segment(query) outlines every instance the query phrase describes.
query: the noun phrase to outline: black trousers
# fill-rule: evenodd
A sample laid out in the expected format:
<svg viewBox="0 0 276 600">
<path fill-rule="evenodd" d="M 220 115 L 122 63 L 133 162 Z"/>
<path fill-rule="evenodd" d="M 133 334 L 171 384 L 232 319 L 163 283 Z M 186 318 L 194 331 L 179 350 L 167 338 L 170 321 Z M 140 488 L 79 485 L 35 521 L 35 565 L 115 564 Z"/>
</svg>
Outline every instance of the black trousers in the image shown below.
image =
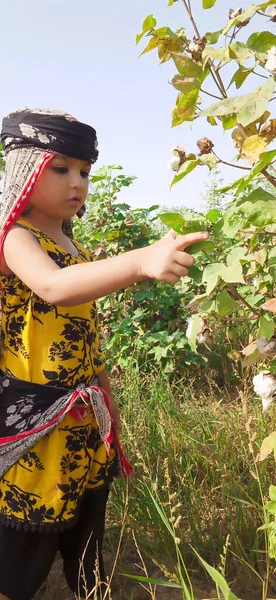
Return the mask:
<svg viewBox="0 0 276 600">
<path fill-rule="evenodd" d="M 66 580 L 71 590 L 78 595 L 85 597 L 85 587 L 90 591 L 95 587 L 95 562 L 99 565 L 100 581 L 105 581 L 102 553 L 102 546 L 104 533 L 106 505 L 108 494 L 107 488 L 102 488 L 98 490 L 89 490 L 85 492 L 81 504 L 78 522 L 69 530 L 59 533 L 42 533 L 20 530 L 0 525 L 0 592 L 13 600 L 31 600 L 48 576 L 58 550 L 61 552 Z M 85 579 L 86 585 L 84 586 L 83 575 Z"/>
</svg>

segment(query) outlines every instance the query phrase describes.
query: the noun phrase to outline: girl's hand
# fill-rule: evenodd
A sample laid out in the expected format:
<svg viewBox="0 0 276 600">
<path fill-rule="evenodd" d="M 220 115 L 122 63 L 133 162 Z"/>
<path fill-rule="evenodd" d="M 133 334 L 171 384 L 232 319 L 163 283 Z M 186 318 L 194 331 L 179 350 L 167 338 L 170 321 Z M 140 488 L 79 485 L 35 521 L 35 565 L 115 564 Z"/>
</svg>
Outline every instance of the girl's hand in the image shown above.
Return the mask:
<svg viewBox="0 0 276 600">
<path fill-rule="evenodd" d="M 209 236 L 209 232 L 199 232 L 183 235 L 177 235 L 172 229 L 160 240 L 152 245 L 142 249 L 143 254 L 141 257 L 141 279 L 147 277 L 161 280 L 173 284 L 178 282 L 180 278 L 188 274 L 188 270 L 194 263 L 193 257 L 187 253 L 183 252 L 187 247 L 194 243 L 206 240 Z"/>
</svg>

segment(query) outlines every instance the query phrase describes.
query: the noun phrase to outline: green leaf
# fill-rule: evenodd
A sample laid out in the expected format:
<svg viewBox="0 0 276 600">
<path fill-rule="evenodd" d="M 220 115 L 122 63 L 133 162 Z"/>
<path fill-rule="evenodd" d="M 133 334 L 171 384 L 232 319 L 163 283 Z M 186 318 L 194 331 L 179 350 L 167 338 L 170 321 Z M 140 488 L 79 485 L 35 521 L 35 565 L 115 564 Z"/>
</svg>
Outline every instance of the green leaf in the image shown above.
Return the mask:
<svg viewBox="0 0 276 600">
<path fill-rule="evenodd" d="M 172 31 L 169 27 L 165 26 L 154 30 L 152 33 L 153 36 L 157 37 L 161 40 L 170 37 L 168 38 L 172 38 L 174 40 L 178 40 L 178 38 L 177 34 Z"/>
<path fill-rule="evenodd" d="M 264 152 L 267 147 L 267 143 L 264 138 L 259 135 L 255 134 L 248 137 L 245 140 L 242 147 L 242 156 L 247 159 L 252 164 L 258 162 L 260 155 Z"/>
<path fill-rule="evenodd" d="M 226 290 L 223 290 L 222 292 L 217 295 L 216 300 L 218 313 L 222 316 L 224 316 L 228 314 L 233 311 L 233 309 L 237 308 L 237 304 Z"/>
<path fill-rule="evenodd" d="M 215 583 L 219 588 L 223 594 L 225 599 L 226 600 L 239 600 L 236 595 L 232 592 L 231 591 L 226 581 L 222 575 L 215 568 L 211 566 L 204 560 L 201 557 L 197 552 L 197 551 L 193 549 L 193 550 L 198 558 Z"/>
<path fill-rule="evenodd" d="M 242 270 L 242 266 L 241 266 L 240 262 L 238 262 L 227 266 L 225 266 L 225 270 L 222 274 L 222 278 L 225 282 L 230 283 L 245 283 Z"/>
<path fill-rule="evenodd" d="M 248 223 L 253 225 L 256 227 L 264 227 L 267 225 L 276 223 L 276 205 L 275 196 L 260 187 L 249 194 L 244 202 L 239 205 L 239 211 L 245 216 Z"/>
<path fill-rule="evenodd" d="M 228 209 L 227 209 L 223 216 L 223 224 L 222 231 L 226 236 L 230 238 L 234 238 L 239 229 L 243 227 L 244 221 L 243 215 L 237 214 L 237 208 L 232 206 Z"/>
<path fill-rule="evenodd" d="M 276 35 L 269 31 L 265 31 L 261 32 L 258 32 L 251 34 L 246 43 L 246 46 L 251 50 L 257 54 L 260 60 L 265 60 L 267 56 L 267 52 L 274 46 L 276 45 Z"/>
<path fill-rule="evenodd" d="M 261 4 L 260 5 L 261 10 L 265 11 L 266 10 L 268 6 L 275 4 L 275 0 L 267 0 L 267 1 Z M 267 599 L 270 600 L 272 599 Z"/>
<path fill-rule="evenodd" d="M 138 576 L 127 574 L 122 573 L 122 575 L 131 579 L 142 582 L 146 583 L 150 583 L 154 585 L 158 585 L 164 587 L 179 589 L 182 589 L 182 586 L 178 584 L 164 581 L 162 580 L 152 578 L 148 578 L 143 576 Z"/>
<path fill-rule="evenodd" d="M 276 515 L 276 501 L 270 501 L 265 504 L 265 507 L 268 512 L 274 515 Z"/>
<path fill-rule="evenodd" d="M 198 90 L 199 92 L 200 86 L 200 82 L 194 77 L 185 77 L 181 75 L 175 75 L 172 80 L 172 84 L 176 89 L 180 91 L 184 94 L 188 94 L 190 92 L 194 90 Z"/>
<path fill-rule="evenodd" d="M 168 213 L 170 212 L 162 214 L 158 214 L 158 216 L 163 223 L 164 224 L 169 227 L 173 229 L 178 233 L 182 233 L 182 228 L 184 224 L 185 226 L 185 221 L 182 216 L 178 213 Z"/>
<path fill-rule="evenodd" d="M 158 46 L 158 38 L 152 37 L 149 42 L 148 44 L 141 53 L 140 56 L 141 56 L 146 53 L 154 49 Z"/>
<path fill-rule="evenodd" d="M 221 274 L 225 269 L 225 265 L 222 263 L 213 263 L 208 265 L 207 266 L 203 272 L 203 281 L 207 283 L 207 288 L 206 290 L 208 295 L 210 295 L 214 289 L 215 289 L 219 282 L 221 278 Z"/>
<path fill-rule="evenodd" d="M 240 262 L 229 265 L 225 265 L 224 263 L 213 263 L 208 265 L 204 270 L 203 275 L 203 279 L 207 284 L 207 294 L 209 295 L 215 289 L 219 282 L 221 280 L 227 283 L 245 283 L 243 276 L 242 269 Z"/>
<path fill-rule="evenodd" d="M 227 255 L 227 265 L 231 265 L 236 263 L 241 260 L 245 260 L 247 256 L 247 248 L 245 247 L 240 246 L 233 248 Z"/>
<path fill-rule="evenodd" d="M 210 153 L 202 155 L 201 155 L 198 160 L 200 161 L 198 162 L 202 164 L 208 166 L 210 170 L 216 167 L 217 165 L 217 159 L 214 154 Z"/>
<path fill-rule="evenodd" d="M 268 6 L 275 4 L 275 0 L 267 0 L 267 1 L 261 4 L 260 6 L 261 10 L 265 11 L 266 10 Z M 270 600 L 272 599 L 267 599 Z"/>
<path fill-rule="evenodd" d="M 147 16 L 142 25 L 142 32 L 136 36 L 136 44 L 140 43 L 139 42 L 145 34 L 156 26 L 157 22 L 155 18 L 154 19 L 153 14 Z"/>
<path fill-rule="evenodd" d="M 186 252 L 193 255 L 202 252 L 208 255 L 214 250 L 214 242 L 208 241 L 201 241 L 190 245 Z"/>
<path fill-rule="evenodd" d="M 269 490 L 269 496 L 271 500 L 276 501 L 276 486 L 274 485 L 270 485 Z"/>
<path fill-rule="evenodd" d="M 259 460 L 261 461 L 267 458 L 272 451 L 274 451 L 274 457 L 276 454 L 276 432 L 274 431 L 268 436 L 264 439 L 261 445 L 260 452 L 260 456 Z"/>
<path fill-rule="evenodd" d="M 234 74 L 229 84 L 227 90 L 233 84 L 231 83 L 235 83 L 237 89 L 239 89 L 250 74 L 254 71 L 254 67 L 249 68 L 245 68 L 241 66 L 239 68 Z"/>
<path fill-rule="evenodd" d="M 234 113 L 227 115 L 223 115 L 221 118 L 222 123 L 223 127 L 224 130 L 228 130 L 231 129 L 237 125 L 237 115 Z"/>
<path fill-rule="evenodd" d="M 202 3 L 203 9 L 209 9 L 211 8 L 215 5 L 216 1 L 217 0 L 202 0 Z"/>
<path fill-rule="evenodd" d="M 237 196 L 242 192 L 243 192 L 250 182 L 256 175 L 262 171 L 262 169 L 272 162 L 276 155 L 276 150 L 270 150 L 272 151 L 265 152 L 260 155 L 260 159 L 258 163 L 253 168 L 248 176 L 240 179 L 239 182 L 238 188 L 235 195 Z"/>
<path fill-rule="evenodd" d="M 199 116 L 220 116 L 227 115 L 230 113 L 236 113 L 238 117 L 238 121 L 245 127 L 262 116 L 270 99 L 271 99 L 274 89 L 274 82 L 273 78 L 269 77 L 263 86 L 259 88 L 254 92 L 247 94 L 226 99 L 213 104 L 203 111 L 199 113 Z"/>
<path fill-rule="evenodd" d="M 202 58 L 204 66 L 208 60 L 210 56 L 215 59 L 228 63 L 231 59 L 228 46 L 225 47 L 225 46 L 217 48 L 209 47 L 211 46 L 206 46 L 203 51 L 202 54 Z"/>
<path fill-rule="evenodd" d="M 216 44 L 218 41 L 219 37 L 221 33 L 221 30 L 214 32 L 209 32 L 205 33 L 205 36 L 204 36 L 207 40 L 208 44 Z"/>
<path fill-rule="evenodd" d="M 188 77 L 192 77 L 196 78 L 200 82 L 202 82 L 206 75 L 205 75 L 201 66 L 190 58 L 189 58 L 187 54 L 179 52 L 172 52 L 171 55 L 174 61 L 176 67 L 181 76 Z"/>
<path fill-rule="evenodd" d="M 189 268 L 188 275 L 191 279 L 197 283 L 201 283 L 202 279 L 202 272 L 199 268 L 194 265 L 193 266 Z"/>
<path fill-rule="evenodd" d="M 217 209 L 211 209 L 206 215 L 206 217 L 205 217 L 207 221 L 211 221 L 212 223 L 216 223 L 221 216 L 221 214 L 219 210 Z"/>
<path fill-rule="evenodd" d="M 207 119 L 208 123 L 212 126 L 216 126 L 217 124 L 217 122 L 215 118 L 213 117 L 207 117 Z"/>
<path fill-rule="evenodd" d="M 176 106 L 173 112 L 172 126 L 180 125 L 185 121 L 193 120 L 196 108 L 197 100 L 198 102 L 199 89 L 189 91 L 191 92 L 184 94 L 181 91 L 178 95 L 176 101 Z"/>
<path fill-rule="evenodd" d="M 199 160 L 197 159 L 195 160 L 189 160 L 184 163 L 179 169 L 177 174 L 174 178 L 171 184 L 171 187 L 175 184 L 179 182 L 181 180 L 192 171 L 193 171 L 198 164 L 199 164 Z"/>
<path fill-rule="evenodd" d="M 240 65 L 244 64 L 245 60 L 254 56 L 254 52 L 243 43 L 238 41 L 235 41 L 229 45 L 229 49 L 230 57 L 235 59 Z"/>
<path fill-rule="evenodd" d="M 202 317 L 198 314 L 193 314 L 191 318 L 192 320 L 192 325 L 190 337 L 188 340 L 190 346 L 192 350 L 196 353 L 197 351 L 197 337 L 200 332 L 201 332 L 202 328 Z"/>
<path fill-rule="evenodd" d="M 275 326 L 273 318 L 271 315 L 266 314 L 262 316 L 261 316 L 259 320 L 259 324 L 258 337 L 265 337 L 269 340 L 274 334 Z"/>
<path fill-rule="evenodd" d="M 258 8 L 258 5 L 254 4 L 253 4 L 245 11 L 240 15 L 228 21 L 228 22 L 225 28 L 223 29 L 222 34 L 225 35 L 236 25 L 237 25 L 246 21 L 257 12 Z"/>
</svg>

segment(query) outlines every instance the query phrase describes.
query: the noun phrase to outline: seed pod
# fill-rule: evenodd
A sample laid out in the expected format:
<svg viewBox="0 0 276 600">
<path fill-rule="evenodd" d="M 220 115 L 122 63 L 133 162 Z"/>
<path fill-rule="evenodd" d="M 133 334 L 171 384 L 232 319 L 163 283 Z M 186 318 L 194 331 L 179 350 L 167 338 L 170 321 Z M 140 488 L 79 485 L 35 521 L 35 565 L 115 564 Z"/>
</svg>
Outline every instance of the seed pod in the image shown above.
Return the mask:
<svg viewBox="0 0 276 600">
<path fill-rule="evenodd" d="M 229 11 L 229 15 L 228 15 L 230 20 L 231 20 L 241 15 L 243 11 L 243 9 L 241 8 L 237 8 L 235 9 L 230 9 Z"/>
<path fill-rule="evenodd" d="M 209 154 L 214 146 L 213 142 L 209 139 L 205 137 L 197 141 L 197 145 L 200 151 L 199 155 L 201 156 L 202 155 Z"/>
</svg>

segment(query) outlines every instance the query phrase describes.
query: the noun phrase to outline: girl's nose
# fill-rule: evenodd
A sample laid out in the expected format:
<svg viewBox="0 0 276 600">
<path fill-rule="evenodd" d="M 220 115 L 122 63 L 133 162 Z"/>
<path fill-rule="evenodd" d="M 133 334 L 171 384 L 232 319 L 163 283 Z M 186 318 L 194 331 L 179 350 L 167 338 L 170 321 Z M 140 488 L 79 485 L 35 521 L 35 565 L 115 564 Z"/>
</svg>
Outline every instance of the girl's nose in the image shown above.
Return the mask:
<svg viewBox="0 0 276 600">
<path fill-rule="evenodd" d="M 70 187 L 75 188 L 82 188 L 84 184 L 85 180 L 84 179 L 79 172 L 72 172 L 70 178 Z"/>
</svg>

